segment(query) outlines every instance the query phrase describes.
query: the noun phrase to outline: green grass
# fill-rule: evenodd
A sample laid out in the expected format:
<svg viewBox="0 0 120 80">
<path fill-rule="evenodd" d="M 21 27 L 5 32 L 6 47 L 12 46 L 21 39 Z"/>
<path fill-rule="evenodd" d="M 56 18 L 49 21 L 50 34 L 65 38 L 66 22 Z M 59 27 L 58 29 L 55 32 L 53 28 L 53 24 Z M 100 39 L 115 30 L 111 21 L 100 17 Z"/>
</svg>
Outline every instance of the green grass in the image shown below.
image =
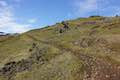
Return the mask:
<svg viewBox="0 0 120 80">
<path fill-rule="evenodd" d="M 112 18 L 111 22 L 115 24 L 113 26 L 112 24 L 112 29 L 109 29 L 111 23 L 105 23 L 103 18 L 106 18 L 104 17 L 92 17 L 88 18 L 80 18 L 75 20 L 71 20 L 65 21 L 69 23 L 69 29 L 62 33 L 59 33 L 59 29 L 63 27 L 64 26 L 60 23 L 54 25 L 49 27 L 48 26 L 44 28 L 40 29 L 32 30 L 28 32 L 21 34 L 18 36 L 10 38 L 2 42 L 0 42 L 0 67 L 2 67 L 5 63 L 13 61 L 19 61 L 24 58 L 27 59 L 30 55 L 29 49 L 31 48 L 33 43 L 37 43 L 40 49 L 45 50 L 44 55 L 43 57 L 49 61 L 42 65 L 36 64 L 32 65 L 32 69 L 29 71 L 25 71 L 18 73 L 14 76 L 15 80 L 83 80 L 85 68 L 84 67 L 84 61 L 82 61 L 79 57 L 81 53 L 86 55 L 88 56 L 92 56 L 96 58 L 106 59 L 112 63 L 112 61 L 118 63 L 119 65 L 120 61 L 119 55 L 120 51 L 120 31 L 118 23 L 120 22 L 120 20 L 116 18 Z M 81 23 L 88 22 L 94 22 L 95 20 L 96 24 L 83 24 Z M 106 54 L 107 48 L 114 50 L 114 52 L 110 52 Z M 83 47 L 81 46 L 85 44 L 90 44 L 89 46 Z M 0 77 L 0 80 L 7 80 L 3 78 L 1 77 Z M 105 40 L 107 43 L 102 42 Z M 99 39 L 103 39 L 100 42 Z M 76 42 L 79 44 L 74 44 Z M 74 53 L 78 53 L 77 55 Z M 92 35 L 89 34 L 92 33 Z M 84 42 L 81 41 L 83 40 Z"/>
<path fill-rule="evenodd" d="M 61 55 L 54 58 L 55 59 L 50 60 L 50 62 L 41 66 L 42 67 L 36 66 L 34 66 L 34 70 L 33 70 L 30 72 L 24 72 L 17 75 L 15 79 L 20 80 L 31 80 L 35 79 L 33 80 L 39 80 L 37 79 L 42 80 L 47 80 L 45 79 L 50 80 L 58 80 L 60 79 L 65 80 L 63 79 L 68 80 L 76 80 L 74 79 L 78 77 L 77 76 L 73 76 L 82 66 L 82 64 L 79 60 L 78 62 L 79 58 L 78 60 L 74 55 L 72 55 L 69 53 L 65 53 Z"/>
</svg>

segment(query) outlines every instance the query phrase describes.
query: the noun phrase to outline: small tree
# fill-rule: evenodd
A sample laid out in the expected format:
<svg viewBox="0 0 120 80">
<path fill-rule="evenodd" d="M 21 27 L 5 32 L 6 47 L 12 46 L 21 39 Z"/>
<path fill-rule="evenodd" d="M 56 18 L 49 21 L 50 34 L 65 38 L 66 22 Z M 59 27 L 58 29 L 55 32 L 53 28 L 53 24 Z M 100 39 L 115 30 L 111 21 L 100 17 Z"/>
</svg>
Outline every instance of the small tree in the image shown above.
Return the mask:
<svg viewBox="0 0 120 80">
<path fill-rule="evenodd" d="M 119 15 L 114 16 L 117 17 L 119 17 Z"/>
</svg>

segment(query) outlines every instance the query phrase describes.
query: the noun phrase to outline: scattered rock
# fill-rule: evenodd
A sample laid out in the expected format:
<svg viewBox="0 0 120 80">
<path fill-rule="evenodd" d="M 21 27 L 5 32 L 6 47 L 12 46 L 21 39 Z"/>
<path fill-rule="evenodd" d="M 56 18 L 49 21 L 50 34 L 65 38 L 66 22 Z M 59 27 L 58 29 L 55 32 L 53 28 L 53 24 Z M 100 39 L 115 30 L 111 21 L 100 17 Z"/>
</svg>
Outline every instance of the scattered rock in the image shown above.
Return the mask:
<svg viewBox="0 0 120 80">
<path fill-rule="evenodd" d="M 69 29 L 68 23 L 63 21 L 62 24 L 65 26 L 62 28 L 66 29 Z"/>
<path fill-rule="evenodd" d="M 31 70 L 32 65 L 36 63 L 39 64 L 43 64 L 47 61 L 49 60 L 45 59 L 44 58 L 44 54 L 45 52 L 43 48 L 43 50 L 38 48 L 37 45 L 38 44 L 33 43 L 32 46 L 33 47 L 28 50 L 31 52 L 30 58 L 29 56 L 27 59 L 23 59 L 17 62 L 13 61 L 13 62 L 6 63 L 3 68 L 0 69 L 0 75 L 5 77 L 6 78 L 8 79 L 6 80 L 12 80 L 12 79 L 16 74 L 17 73 L 19 72 Z"/>
</svg>

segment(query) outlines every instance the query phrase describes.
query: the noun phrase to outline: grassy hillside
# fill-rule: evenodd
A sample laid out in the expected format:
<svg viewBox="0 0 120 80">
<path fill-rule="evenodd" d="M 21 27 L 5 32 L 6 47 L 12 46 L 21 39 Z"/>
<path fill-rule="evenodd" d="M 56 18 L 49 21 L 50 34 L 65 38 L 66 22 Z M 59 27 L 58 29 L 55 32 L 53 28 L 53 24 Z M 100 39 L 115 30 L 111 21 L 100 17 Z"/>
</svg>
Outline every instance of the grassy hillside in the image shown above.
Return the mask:
<svg viewBox="0 0 120 80">
<path fill-rule="evenodd" d="M 44 28 L 40 29 L 32 30 L 28 32 L 21 34 L 17 36 L 14 36 L 3 39 L 0 37 L 1 41 L 0 42 L 0 80 L 119 80 L 120 78 L 120 17 L 101 17 L 97 16 L 99 17 L 79 18 L 75 20 L 71 20 L 60 23 L 58 23 L 52 26 L 48 26 Z"/>
</svg>

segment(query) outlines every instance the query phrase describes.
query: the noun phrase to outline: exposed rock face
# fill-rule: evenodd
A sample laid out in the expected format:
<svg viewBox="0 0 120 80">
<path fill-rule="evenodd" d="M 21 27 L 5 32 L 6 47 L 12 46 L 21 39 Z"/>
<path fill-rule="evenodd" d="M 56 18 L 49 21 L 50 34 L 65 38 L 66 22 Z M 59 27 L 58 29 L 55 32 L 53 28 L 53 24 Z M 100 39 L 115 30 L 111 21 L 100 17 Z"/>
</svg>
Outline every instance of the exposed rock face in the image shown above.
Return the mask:
<svg viewBox="0 0 120 80">
<path fill-rule="evenodd" d="M 62 33 L 68 30 L 69 28 L 68 23 L 67 23 L 63 21 L 62 23 L 63 27 L 59 29 L 59 33 Z"/>
<path fill-rule="evenodd" d="M 18 36 L 14 36 L 14 37 L 7 39 L 3 39 L 7 41 L 0 40 L 0 80 L 120 80 L 120 28 L 119 30 L 120 26 L 119 27 L 120 22 L 120 18 L 111 18 L 110 22 L 106 22 L 106 20 L 102 18 L 98 17 L 93 17 L 89 18 L 85 18 L 76 20 L 72 20 L 64 22 L 54 25 L 55 27 L 48 27 L 41 29 L 34 30 L 30 31 Z M 11 59 L 13 61 L 8 61 Z"/>
<path fill-rule="evenodd" d="M 44 64 L 46 61 L 46 59 L 44 59 L 44 55 L 42 55 L 46 52 L 44 50 L 40 49 L 39 48 L 35 42 L 34 44 L 33 42 L 32 47 L 29 51 L 31 52 L 31 54 L 27 59 L 23 59 L 17 62 L 13 61 L 15 62 L 12 62 L 6 63 L 2 69 L 0 69 L 0 75 L 3 76 L 9 80 L 12 80 L 13 78 L 16 74 L 16 73 L 30 70 L 32 66 L 32 65 L 36 63 L 37 64 Z"/>
<path fill-rule="evenodd" d="M 64 25 L 64 29 L 69 29 L 68 23 L 67 23 L 63 21 L 62 24 Z"/>
</svg>

